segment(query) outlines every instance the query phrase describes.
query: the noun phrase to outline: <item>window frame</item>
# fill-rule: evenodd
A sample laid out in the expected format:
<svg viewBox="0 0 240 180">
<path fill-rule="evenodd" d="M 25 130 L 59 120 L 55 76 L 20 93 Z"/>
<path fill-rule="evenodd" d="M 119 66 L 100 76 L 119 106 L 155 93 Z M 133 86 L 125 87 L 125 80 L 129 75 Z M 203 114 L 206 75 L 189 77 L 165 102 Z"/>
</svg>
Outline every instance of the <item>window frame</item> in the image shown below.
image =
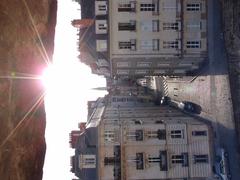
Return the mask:
<svg viewBox="0 0 240 180">
<path fill-rule="evenodd" d="M 160 28 L 160 21 L 158 20 L 152 20 L 152 32 L 159 32 Z"/>
<path fill-rule="evenodd" d="M 155 12 L 157 7 L 156 8 L 156 4 L 152 2 L 153 3 L 141 3 L 140 6 L 140 11 L 143 12 Z"/>
<path fill-rule="evenodd" d="M 175 21 L 177 22 L 164 22 L 163 25 L 163 30 L 166 30 L 164 31 L 169 30 L 173 30 L 177 31 L 180 30 L 179 23 L 180 22 Z"/>
<path fill-rule="evenodd" d="M 159 39 L 152 39 L 152 44 L 153 44 L 152 49 L 153 51 L 159 51 L 160 50 L 160 40 Z M 155 44 L 156 43 L 156 44 Z M 155 46 L 156 45 L 156 46 Z"/>
<path fill-rule="evenodd" d="M 136 1 L 131 1 L 128 3 L 123 3 L 125 2 L 121 3 L 118 3 L 118 12 L 136 12 Z"/>
<path fill-rule="evenodd" d="M 186 11 L 201 11 L 202 7 L 202 3 L 187 3 L 186 6 Z"/>
<path fill-rule="evenodd" d="M 209 163 L 209 158 L 208 154 L 201 154 L 197 155 L 193 155 L 194 163 L 194 164 L 201 163 Z"/>
<path fill-rule="evenodd" d="M 184 137 L 184 130 L 171 130 L 170 135 L 171 139 L 183 139 Z"/>
<path fill-rule="evenodd" d="M 104 142 L 111 142 L 112 143 L 113 142 L 114 144 L 116 136 L 116 135 L 114 130 L 104 130 Z"/>
<path fill-rule="evenodd" d="M 102 24 L 104 23 L 99 23 L 98 25 L 98 29 L 101 30 L 107 30 L 107 24 L 106 23 Z"/>
<path fill-rule="evenodd" d="M 118 31 L 136 31 L 136 21 L 135 20 L 131 20 L 128 22 L 119 22 L 118 25 Z"/>
<path fill-rule="evenodd" d="M 184 159 L 183 155 L 172 155 L 171 158 L 171 163 L 174 164 L 183 164 L 184 163 Z"/>
<path fill-rule="evenodd" d="M 161 163 L 162 161 L 161 162 L 161 157 L 158 156 L 158 157 L 149 156 L 147 159 L 148 161 L 148 163 Z"/>
<path fill-rule="evenodd" d="M 191 49 L 197 49 L 201 48 L 201 40 L 197 40 L 199 41 L 187 41 L 186 44 L 186 48 Z"/>
<path fill-rule="evenodd" d="M 107 11 L 107 5 L 99 4 L 98 6 L 98 10 L 101 11 Z"/>
<path fill-rule="evenodd" d="M 119 49 L 122 50 L 127 49 L 132 50 L 136 50 L 136 39 L 130 39 L 130 41 L 119 41 L 118 44 Z"/>
<path fill-rule="evenodd" d="M 179 49 L 179 41 L 178 40 L 174 40 L 172 41 L 163 41 L 163 48 L 166 49 Z"/>
</svg>

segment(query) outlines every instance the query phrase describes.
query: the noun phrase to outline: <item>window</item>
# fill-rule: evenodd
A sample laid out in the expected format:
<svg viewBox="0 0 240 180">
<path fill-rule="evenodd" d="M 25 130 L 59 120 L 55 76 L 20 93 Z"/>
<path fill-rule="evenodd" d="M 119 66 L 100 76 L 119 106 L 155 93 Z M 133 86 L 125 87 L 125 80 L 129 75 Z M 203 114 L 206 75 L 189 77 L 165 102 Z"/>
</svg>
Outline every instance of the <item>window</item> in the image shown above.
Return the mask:
<svg viewBox="0 0 240 180">
<path fill-rule="evenodd" d="M 105 20 L 96 20 L 95 23 L 95 28 L 96 34 L 106 34 L 107 32 L 107 21 Z"/>
<path fill-rule="evenodd" d="M 152 50 L 153 48 L 152 40 L 141 40 L 140 49 L 143 50 Z"/>
<path fill-rule="evenodd" d="M 136 136 L 136 131 L 129 131 L 126 135 L 128 140 L 135 141 L 137 139 Z"/>
<path fill-rule="evenodd" d="M 136 10 L 136 3 L 137 2 L 133 1 L 129 3 L 119 3 L 118 6 L 118 12 L 135 12 Z"/>
<path fill-rule="evenodd" d="M 136 141 L 143 141 L 144 139 L 144 134 L 143 130 L 136 130 L 135 133 Z"/>
<path fill-rule="evenodd" d="M 148 70 L 144 69 L 137 69 L 139 70 L 135 70 L 135 74 L 140 74 L 138 75 L 143 74 L 147 74 L 148 72 Z"/>
<path fill-rule="evenodd" d="M 83 168 L 96 168 L 96 157 L 95 155 L 83 154 L 85 155 L 80 155 L 79 158 L 79 165 L 80 169 Z"/>
<path fill-rule="evenodd" d="M 163 48 L 169 48 L 170 50 L 170 48 L 174 49 L 178 49 L 179 47 L 179 41 L 163 41 Z"/>
<path fill-rule="evenodd" d="M 107 10 L 107 6 L 105 5 L 99 5 L 98 8 L 99 11 L 106 11 Z"/>
<path fill-rule="evenodd" d="M 179 30 L 180 28 L 179 27 L 179 23 L 177 22 L 172 23 L 166 22 L 168 23 L 163 23 L 163 30 Z"/>
<path fill-rule="evenodd" d="M 144 131 L 142 130 L 134 130 L 136 131 L 132 131 L 128 132 L 127 137 L 127 139 L 132 140 L 139 141 L 143 141 L 144 139 Z"/>
<path fill-rule="evenodd" d="M 201 48 L 201 41 L 187 41 L 187 43 L 186 47 L 189 48 Z"/>
<path fill-rule="evenodd" d="M 189 5 L 188 3 L 186 7 L 187 11 L 200 11 L 201 9 L 201 4 L 199 3 L 189 3 Z"/>
<path fill-rule="evenodd" d="M 150 67 L 151 66 L 151 62 L 137 62 L 137 67 Z"/>
<path fill-rule="evenodd" d="M 161 140 L 165 140 L 166 138 L 166 130 L 162 129 L 159 129 L 157 132 L 157 138 Z"/>
<path fill-rule="evenodd" d="M 105 1 L 95 1 L 95 15 L 106 15 L 107 13 L 107 2 Z"/>
<path fill-rule="evenodd" d="M 172 155 L 171 159 L 173 164 L 179 164 L 177 163 L 182 164 L 184 162 L 183 155 Z"/>
<path fill-rule="evenodd" d="M 167 152 L 165 149 L 164 151 L 160 151 L 160 156 L 161 160 L 160 165 L 160 171 L 167 171 L 168 169 L 168 165 Z"/>
<path fill-rule="evenodd" d="M 96 162 L 95 158 L 85 158 L 85 163 L 86 165 L 95 164 L 95 160 Z"/>
<path fill-rule="evenodd" d="M 140 25 L 141 31 L 146 32 L 152 32 L 152 31 L 153 27 L 152 29 L 153 24 L 152 26 L 152 21 L 141 21 Z"/>
<path fill-rule="evenodd" d="M 160 163 L 161 161 L 160 157 L 148 157 L 148 162 L 151 163 Z"/>
<path fill-rule="evenodd" d="M 166 130 L 162 129 L 160 129 L 156 131 L 148 131 L 147 135 L 149 139 L 150 138 L 158 138 L 160 140 L 165 140 L 166 138 Z"/>
<path fill-rule="evenodd" d="M 202 23 L 200 22 L 192 21 L 187 23 L 187 28 L 191 30 L 201 30 L 202 26 Z"/>
<path fill-rule="evenodd" d="M 117 72 L 118 75 L 128 75 L 129 74 L 129 70 L 125 69 L 118 69 Z"/>
<path fill-rule="evenodd" d="M 119 49 L 131 49 L 131 42 L 127 41 L 125 42 L 119 42 Z"/>
<path fill-rule="evenodd" d="M 105 40 L 96 40 L 97 47 L 97 51 L 100 52 L 107 51 L 107 41 Z"/>
<path fill-rule="evenodd" d="M 139 170 L 143 170 L 144 168 L 144 158 L 143 153 L 136 153 L 136 169 Z"/>
<path fill-rule="evenodd" d="M 107 24 L 98 24 L 98 29 L 101 30 L 107 30 Z"/>
<path fill-rule="evenodd" d="M 159 39 L 153 39 L 152 41 L 153 45 L 153 49 L 151 50 L 155 51 L 158 51 L 159 49 Z"/>
<path fill-rule="evenodd" d="M 172 164 L 182 164 L 183 167 L 187 167 L 189 163 L 188 162 L 188 153 L 183 153 L 180 155 L 172 155 L 171 160 Z"/>
<path fill-rule="evenodd" d="M 207 136 L 207 131 L 192 131 L 192 135 L 195 136 Z"/>
<path fill-rule="evenodd" d="M 131 41 L 125 41 L 119 42 L 119 49 L 125 49 L 136 50 L 136 40 L 134 39 L 129 40 Z"/>
<path fill-rule="evenodd" d="M 172 130 L 171 133 L 171 138 L 175 138 L 179 139 L 184 137 L 183 134 L 183 130 Z"/>
<path fill-rule="evenodd" d="M 155 32 L 159 32 L 159 23 L 160 25 L 159 20 L 152 20 L 152 31 Z"/>
<path fill-rule="evenodd" d="M 159 49 L 159 39 L 154 39 L 150 40 L 142 40 L 140 46 L 141 49 L 144 50 L 158 51 Z"/>
<path fill-rule="evenodd" d="M 208 157 L 208 155 L 204 155 L 206 154 L 202 155 L 195 155 L 193 156 L 194 160 L 194 163 L 208 163 L 209 162 Z"/>
<path fill-rule="evenodd" d="M 129 67 L 129 62 L 117 62 L 117 67 Z"/>
<path fill-rule="evenodd" d="M 130 22 L 124 23 L 118 23 L 118 30 L 121 31 L 135 31 L 136 29 L 136 21 L 131 20 Z"/>
<path fill-rule="evenodd" d="M 159 32 L 159 20 L 155 20 L 149 21 L 151 20 L 144 20 L 146 21 L 141 21 L 140 23 L 140 27 L 141 31 L 146 32 Z"/>
<path fill-rule="evenodd" d="M 154 3 L 145 3 L 143 4 L 144 3 L 140 4 L 140 11 L 155 11 L 156 6 L 155 5 Z"/>
<path fill-rule="evenodd" d="M 113 131 L 105 130 L 104 135 L 104 140 L 107 142 L 114 142 L 115 140 L 115 132 Z"/>
<path fill-rule="evenodd" d="M 155 131 L 148 131 L 147 134 L 148 138 L 157 138 L 157 132 Z"/>
</svg>

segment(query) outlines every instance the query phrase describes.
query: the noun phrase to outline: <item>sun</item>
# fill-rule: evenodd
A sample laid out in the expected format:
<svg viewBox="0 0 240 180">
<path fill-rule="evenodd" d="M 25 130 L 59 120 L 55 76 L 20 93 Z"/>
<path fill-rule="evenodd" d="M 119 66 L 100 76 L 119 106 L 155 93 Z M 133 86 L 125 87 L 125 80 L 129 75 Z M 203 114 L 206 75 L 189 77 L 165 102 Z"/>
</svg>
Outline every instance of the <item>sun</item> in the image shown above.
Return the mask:
<svg viewBox="0 0 240 180">
<path fill-rule="evenodd" d="M 78 62 L 74 63 L 54 63 L 50 65 L 45 69 L 44 69 L 41 80 L 45 89 L 45 92 L 46 96 L 45 101 L 48 101 L 48 105 L 50 109 L 55 109 L 60 106 L 62 107 L 65 106 L 70 106 L 72 107 L 77 105 L 80 96 L 85 93 L 85 88 L 82 88 L 84 79 L 84 76 L 81 70 L 80 64 L 81 63 Z M 87 86 L 87 81 L 86 84 Z"/>
<path fill-rule="evenodd" d="M 48 101 L 46 105 L 48 109 L 58 110 L 62 108 L 66 111 L 70 112 L 75 108 L 80 108 L 79 103 L 83 101 L 87 101 L 87 97 L 88 98 L 92 99 L 92 93 L 91 89 L 95 87 L 104 86 L 104 79 L 102 79 L 96 75 L 91 74 L 90 68 L 83 64 L 77 61 L 73 61 L 67 62 L 61 61 L 63 62 L 53 63 L 43 70 L 41 78 L 43 85 L 45 89 L 45 102 Z"/>
<path fill-rule="evenodd" d="M 41 79 L 46 91 L 46 93 L 50 93 L 52 92 L 56 93 L 60 92 L 62 96 L 65 94 L 62 94 L 63 93 L 69 93 L 69 91 L 73 91 L 75 89 L 80 89 L 81 87 L 81 83 L 78 83 L 82 81 L 84 77 L 79 62 L 75 62 L 77 63 L 59 63 L 51 64 L 43 71 Z"/>
</svg>

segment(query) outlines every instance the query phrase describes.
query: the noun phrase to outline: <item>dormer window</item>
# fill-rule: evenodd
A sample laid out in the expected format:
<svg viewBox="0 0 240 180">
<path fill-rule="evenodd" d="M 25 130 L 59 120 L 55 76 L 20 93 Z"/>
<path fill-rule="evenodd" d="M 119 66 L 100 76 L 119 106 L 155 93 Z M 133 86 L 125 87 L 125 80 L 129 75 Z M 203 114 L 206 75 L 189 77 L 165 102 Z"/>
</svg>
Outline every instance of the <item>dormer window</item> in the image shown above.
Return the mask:
<svg viewBox="0 0 240 180">
<path fill-rule="evenodd" d="M 95 22 L 95 26 L 96 34 L 106 34 L 107 32 L 107 21 L 105 20 L 96 20 Z"/>
<path fill-rule="evenodd" d="M 105 1 L 95 1 L 95 14 L 98 15 L 106 15 L 107 13 L 107 2 Z"/>
<path fill-rule="evenodd" d="M 96 40 L 97 47 L 97 51 L 100 52 L 108 51 L 107 50 L 107 41 L 105 40 Z"/>
<path fill-rule="evenodd" d="M 99 5 L 98 8 L 99 11 L 106 11 L 107 10 L 107 6 L 105 5 Z"/>
<path fill-rule="evenodd" d="M 98 24 L 99 31 L 100 30 L 106 30 L 107 28 L 107 24 Z"/>
<path fill-rule="evenodd" d="M 85 168 L 96 168 L 96 156 L 94 155 L 90 155 L 86 154 L 84 155 L 80 155 L 79 158 L 79 167 L 80 169 Z"/>
</svg>

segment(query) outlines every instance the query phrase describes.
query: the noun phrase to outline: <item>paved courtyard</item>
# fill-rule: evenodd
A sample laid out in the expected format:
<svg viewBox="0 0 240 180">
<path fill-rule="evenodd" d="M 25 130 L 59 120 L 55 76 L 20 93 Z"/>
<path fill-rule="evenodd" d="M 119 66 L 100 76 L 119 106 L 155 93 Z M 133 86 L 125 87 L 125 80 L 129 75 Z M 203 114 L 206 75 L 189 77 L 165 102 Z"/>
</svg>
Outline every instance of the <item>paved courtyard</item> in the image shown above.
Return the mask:
<svg viewBox="0 0 240 180">
<path fill-rule="evenodd" d="M 209 13 L 208 16 L 208 42 L 209 50 L 208 57 L 209 55 L 208 64 L 195 76 L 191 76 L 179 78 L 159 77 L 155 77 L 156 87 L 161 94 L 169 96 L 174 101 L 180 102 L 181 101 L 189 101 L 199 105 L 202 109 L 201 113 L 197 115 L 212 124 L 215 135 L 213 139 L 216 147 L 225 147 L 229 154 L 230 168 L 233 180 L 239 180 L 240 175 L 238 146 L 235 127 L 229 81 L 227 59 L 224 45 L 224 41 L 222 37 L 222 27 L 219 1 L 215 0 L 212 0 L 208 2 Z"/>
</svg>

